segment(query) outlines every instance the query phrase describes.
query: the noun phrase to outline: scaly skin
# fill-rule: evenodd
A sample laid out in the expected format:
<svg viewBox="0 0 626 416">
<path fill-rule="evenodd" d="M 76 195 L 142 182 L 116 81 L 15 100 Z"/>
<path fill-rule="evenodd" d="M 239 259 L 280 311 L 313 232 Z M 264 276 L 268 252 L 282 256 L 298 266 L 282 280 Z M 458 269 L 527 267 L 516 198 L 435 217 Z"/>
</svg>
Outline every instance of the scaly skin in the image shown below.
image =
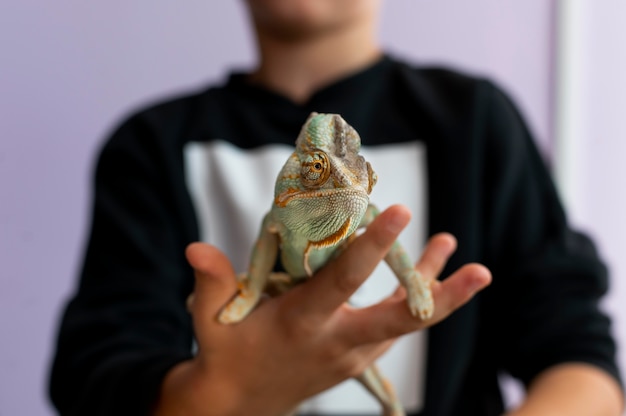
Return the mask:
<svg viewBox="0 0 626 416">
<path fill-rule="evenodd" d="M 217 319 L 224 324 L 239 322 L 252 310 L 270 285 L 280 292 L 311 276 L 329 260 L 358 228 L 367 226 L 378 214 L 378 210 L 369 203 L 369 195 L 376 182 L 376 175 L 367 161 L 359 154 L 360 139 L 356 131 L 338 115 L 311 113 L 297 138 L 295 152 L 290 156 L 277 177 L 274 202 L 262 225 L 259 237 L 253 251 L 247 275 L 240 280 L 240 292 L 223 310 Z M 396 242 L 385 258 L 407 292 L 407 303 L 413 315 L 425 320 L 432 316 L 434 307 L 429 284 L 422 279 L 400 244 Z M 404 412 L 391 386 L 373 365 L 357 378 L 379 401 L 383 407 L 385 416 L 403 416 Z M 279 252 L 286 274 L 271 273 Z"/>
</svg>

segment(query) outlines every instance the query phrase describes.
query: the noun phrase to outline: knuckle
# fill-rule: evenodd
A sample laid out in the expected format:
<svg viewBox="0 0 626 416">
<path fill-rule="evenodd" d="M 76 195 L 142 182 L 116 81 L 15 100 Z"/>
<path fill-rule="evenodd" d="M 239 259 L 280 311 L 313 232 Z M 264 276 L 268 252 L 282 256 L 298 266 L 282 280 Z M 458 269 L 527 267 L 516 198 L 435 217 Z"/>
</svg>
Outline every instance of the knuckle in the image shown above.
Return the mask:
<svg viewBox="0 0 626 416">
<path fill-rule="evenodd" d="M 401 323 L 390 323 L 379 329 L 379 341 L 383 341 L 397 338 L 398 337 L 407 333 L 403 324 Z"/>
<path fill-rule="evenodd" d="M 410 323 L 405 320 L 401 320 L 400 322 L 391 322 L 382 327 L 378 328 L 376 339 L 380 342 L 391 340 L 395 339 L 401 336 L 408 334 L 416 329 L 414 324 Z"/>
<path fill-rule="evenodd" d="M 311 317 L 305 317 L 298 315 L 284 314 L 281 325 L 285 337 L 289 340 L 300 342 L 304 341 L 306 342 L 320 333 L 320 323 Z"/>
<path fill-rule="evenodd" d="M 395 235 L 388 231 L 379 227 L 370 227 L 369 231 L 369 235 L 372 235 L 369 239 L 370 244 L 375 252 L 382 253 L 389 251 L 389 247 L 395 239 Z"/>
<path fill-rule="evenodd" d="M 354 272 L 346 271 L 342 272 L 344 273 L 337 273 L 333 278 L 333 285 L 335 290 L 340 293 L 344 293 L 349 294 L 353 292 L 358 287 L 362 280 Z"/>
<path fill-rule="evenodd" d="M 360 376 L 364 372 L 368 365 L 367 361 L 361 358 L 353 357 L 349 357 L 344 360 L 340 365 L 341 373 L 340 375 L 345 378 L 352 378 Z"/>
<path fill-rule="evenodd" d="M 345 358 L 348 353 L 347 348 L 342 344 L 338 342 L 328 342 L 325 346 L 321 354 L 321 358 L 323 362 L 334 363 L 341 363 Z"/>
<path fill-rule="evenodd" d="M 339 379 L 345 379 L 358 376 L 364 370 L 365 366 L 361 357 L 356 350 L 353 349 L 341 342 L 327 342 L 319 356 L 320 361 Z"/>
<path fill-rule="evenodd" d="M 363 360 L 352 355 L 345 355 L 342 360 L 338 363 L 336 367 L 338 376 L 344 379 L 357 377 L 357 376 L 361 375 L 367 366 L 367 365 Z"/>
<path fill-rule="evenodd" d="M 323 350 L 320 351 L 319 359 L 327 368 L 331 370 L 338 379 L 345 379 L 358 376 L 364 371 L 368 364 L 359 348 L 355 348 L 345 341 L 334 340 L 331 342 L 325 342 Z"/>
</svg>

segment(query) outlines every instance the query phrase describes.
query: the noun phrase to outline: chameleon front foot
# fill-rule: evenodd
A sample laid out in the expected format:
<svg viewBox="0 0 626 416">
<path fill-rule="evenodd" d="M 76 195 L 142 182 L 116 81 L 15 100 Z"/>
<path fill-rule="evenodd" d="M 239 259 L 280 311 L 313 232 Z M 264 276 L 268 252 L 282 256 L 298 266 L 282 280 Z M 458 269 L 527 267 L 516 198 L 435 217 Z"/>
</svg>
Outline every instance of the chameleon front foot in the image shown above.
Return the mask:
<svg viewBox="0 0 626 416">
<path fill-rule="evenodd" d="M 429 282 L 425 281 L 419 272 L 414 271 L 413 275 L 407 281 L 405 287 L 407 291 L 407 303 L 413 316 L 418 317 L 423 320 L 429 319 L 433 316 L 434 310 L 434 304 Z"/>
<path fill-rule="evenodd" d="M 420 317 L 421 320 L 426 320 L 430 319 L 433 315 L 434 310 L 434 306 L 431 298 L 423 298 L 420 300 L 412 298 L 409 298 L 407 302 L 410 309 L 412 315 L 416 317 Z"/>
<path fill-rule="evenodd" d="M 243 289 L 236 296 L 232 301 L 228 303 L 220 313 L 218 317 L 218 321 L 223 324 L 231 324 L 239 322 L 245 318 L 257 304 L 259 299 L 259 295 L 256 295 L 249 290 Z"/>
</svg>

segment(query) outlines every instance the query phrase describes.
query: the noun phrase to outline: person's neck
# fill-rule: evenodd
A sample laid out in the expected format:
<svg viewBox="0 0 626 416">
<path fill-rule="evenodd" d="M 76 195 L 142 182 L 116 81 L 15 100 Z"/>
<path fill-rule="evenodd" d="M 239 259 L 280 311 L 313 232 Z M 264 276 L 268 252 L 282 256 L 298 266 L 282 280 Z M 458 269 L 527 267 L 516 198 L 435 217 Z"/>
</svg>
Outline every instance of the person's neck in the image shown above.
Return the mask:
<svg viewBox="0 0 626 416">
<path fill-rule="evenodd" d="M 350 74 L 365 68 L 381 58 L 382 53 L 373 37 L 369 28 L 356 28 L 352 30 L 345 30 L 340 33 L 327 34 L 305 39 L 286 40 L 260 34 L 258 36 L 260 55 L 260 65 L 250 76 L 250 80 L 285 96 L 297 103 L 304 103 L 319 89 Z"/>
</svg>

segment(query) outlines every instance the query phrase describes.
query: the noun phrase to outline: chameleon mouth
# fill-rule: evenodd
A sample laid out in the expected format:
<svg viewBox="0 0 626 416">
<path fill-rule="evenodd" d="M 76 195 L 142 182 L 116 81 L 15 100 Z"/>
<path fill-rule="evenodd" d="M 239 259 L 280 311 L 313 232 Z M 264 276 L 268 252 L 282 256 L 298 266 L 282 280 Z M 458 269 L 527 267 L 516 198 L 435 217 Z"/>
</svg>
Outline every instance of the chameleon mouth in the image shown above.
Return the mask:
<svg viewBox="0 0 626 416">
<path fill-rule="evenodd" d="M 306 200 L 310 199 L 313 200 L 331 199 L 335 196 L 349 193 L 355 196 L 367 198 L 367 194 L 363 193 L 363 195 L 353 189 L 342 188 L 336 189 L 308 190 L 304 191 L 297 189 L 291 188 L 276 196 L 274 201 L 277 206 L 282 208 L 286 206 L 294 200 Z"/>
<path fill-rule="evenodd" d="M 303 191 L 296 189 L 290 188 L 275 197 L 275 204 L 280 207 L 284 207 L 292 201 L 292 200 L 301 198 L 305 199 L 314 198 L 323 198 L 328 196 L 332 192 L 328 190 Z"/>
<path fill-rule="evenodd" d="M 304 191 L 296 190 L 283 192 L 276 197 L 275 204 L 280 222 L 289 230 L 311 242 L 314 248 L 323 248 L 333 246 L 351 234 L 358 226 L 368 206 L 369 199 L 365 190 L 350 188 L 329 189 Z"/>
</svg>

